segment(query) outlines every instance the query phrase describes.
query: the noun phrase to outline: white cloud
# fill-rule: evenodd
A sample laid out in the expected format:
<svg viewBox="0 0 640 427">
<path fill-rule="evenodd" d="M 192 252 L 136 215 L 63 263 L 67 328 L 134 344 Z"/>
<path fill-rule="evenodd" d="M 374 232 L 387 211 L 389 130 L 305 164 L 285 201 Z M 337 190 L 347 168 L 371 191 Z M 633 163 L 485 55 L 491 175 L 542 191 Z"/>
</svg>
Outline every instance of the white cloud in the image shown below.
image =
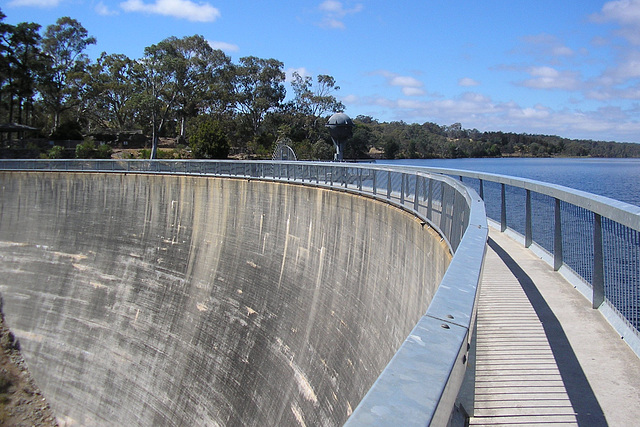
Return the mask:
<svg viewBox="0 0 640 427">
<path fill-rule="evenodd" d="M 463 127 L 469 129 L 476 128 L 482 131 L 500 131 L 521 133 L 554 134 L 569 138 L 611 140 L 637 142 L 640 131 L 640 123 L 637 118 L 639 113 L 638 108 L 623 109 L 619 107 L 604 107 L 586 111 L 564 109 L 556 110 L 544 105 L 523 106 L 513 101 L 497 102 L 485 94 L 474 92 L 466 92 L 459 96 L 446 99 L 429 100 L 407 99 L 392 99 L 380 97 L 363 97 L 351 96 L 343 98 L 343 102 L 353 110 L 376 116 L 378 112 L 383 112 L 389 116 L 377 118 L 384 120 L 411 120 L 418 123 L 430 122 L 441 123 L 462 123 Z"/>
<path fill-rule="evenodd" d="M 118 12 L 111 9 L 101 1 L 95 6 L 95 11 L 100 15 L 105 16 L 116 15 L 119 13 Z"/>
<path fill-rule="evenodd" d="M 402 93 L 406 96 L 420 96 L 425 94 L 425 92 L 423 89 L 414 87 L 403 87 L 402 89 Z"/>
<path fill-rule="evenodd" d="M 551 60 L 564 57 L 570 57 L 575 55 L 575 51 L 562 43 L 557 36 L 544 33 L 541 34 L 533 35 L 523 37 L 524 45 L 518 49 L 525 53 L 535 56 L 540 61 L 547 60 Z"/>
<path fill-rule="evenodd" d="M 8 5 L 12 7 L 31 7 L 48 8 L 52 8 L 58 6 L 62 0 L 12 0 Z"/>
<path fill-rule="evenodd" d="M 189 0 L 156 0 L 152 3 L 145 3 L 141 0 L 129 0 L 120 3 L 120 7 L 127 12 L 140 12 L 163 15 L 196 22 L 212 22 L 221 16 L 218 9 L 207 3 L 195 3 Z"/>
<path fill-rule="evenodd" d="M 420 96 L 426 94 L 423 82 L 411 76 L 403 76 L 384 70 L 380 70 L 371 74 L 379 74 L 386 78 L 388 85 L 401 88 L 402 93 L 406 96 Z"/>
<path fill-rule="evenodd" d="M 208 41 L 209 45 L 214 49 L 218 49 L 227 52 L 235 52 L 239 50 L 239 46 L 235 44 L 225 42 L 217 41 Z"/>
<path fill-rule="evenodd" d="M 464 77 L 464 78 L 459 79 L 458 84 L 459 86 L 466 87 L 478 86 L 480 83 L 477 81 L 473 79 L 468 77 Z"/>
<path fill-rule="evenodd" d="M 289 68 L 285 70 L 286 81 L 290 83 L 293 79 L 293 75 L 295 71 L 296 72 L 303 78 L 311 75 L 305 67 L 301 67 L 297 68 Z"/>
<path fill-rule="evenodd" d="M 640 26 L 640 0 L 619 0 L 615 1 L 611 1 L 604 4 L 600 13 L 592 15 L 592 18 L 597 22 L 617 22 L 620 24 L 625 25 Z"/>
<path fill-rule="evenodd" d="M 554 68 L 547 66 L 542 66 L 538 67 L 531 67 L 528 71 L 532 78 L 520 82 L 519 85 L 530 88 L 537 89 L 550 89 L 575 90 L 580 87 L 580 80 L 576 72 L 564 70 L 565 71 L 560 71 Z"/>
<path fill-rule="evenodd" d="M 611 22 L 616 23 L 622 27 L 615 33 L 626 39 L 631 43 L 636 45 L 640 44 L 640 0 L 619 0 L 617 1 L 611 1 L 604 4 L 600 12 L 592 15 L 591 19 L 596 22 L 602 23 Z"/>
<path fill-rule="evenodd" d="M 343 20 L 348 15 L 359 13 L 363 10 L 363 5 L 359 3 L 350 8 L 346 9 L 341 2 L 334 0 L 326 0 L 319 5 L 318 9 L 322 12 L 324 16 L 320 24 L 323 28 L 338 29 L 344 29 L 345 27 Z"/>
</svg>

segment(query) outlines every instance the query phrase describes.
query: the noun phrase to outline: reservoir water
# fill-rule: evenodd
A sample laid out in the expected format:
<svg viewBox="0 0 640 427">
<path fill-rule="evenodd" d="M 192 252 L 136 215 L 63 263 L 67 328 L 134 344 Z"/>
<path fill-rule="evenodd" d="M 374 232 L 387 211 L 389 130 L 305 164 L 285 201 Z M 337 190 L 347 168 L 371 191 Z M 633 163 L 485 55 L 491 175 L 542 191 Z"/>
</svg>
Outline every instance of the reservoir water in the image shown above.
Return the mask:
<svg viewBox="0 0 640 427">
<path fill-rule="evenodd" d="M 377 164 L 388 164 L 459 169 L 522 177 L 561 185 L 604 196 L 632 204 L 640 206 L 640 159 L 576 158 L 480 158 L 476 159 L 416 159 L 394 160 L 377 160 Z"/>
</svg>

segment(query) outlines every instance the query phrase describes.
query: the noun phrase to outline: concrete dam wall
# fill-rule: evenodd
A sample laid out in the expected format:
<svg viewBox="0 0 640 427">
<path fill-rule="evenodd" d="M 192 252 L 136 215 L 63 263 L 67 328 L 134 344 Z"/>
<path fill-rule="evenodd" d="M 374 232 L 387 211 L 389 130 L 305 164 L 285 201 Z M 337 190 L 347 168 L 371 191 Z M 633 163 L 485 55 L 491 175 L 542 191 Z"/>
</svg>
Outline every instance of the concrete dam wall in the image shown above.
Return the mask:
<svg viewBox="0 0 640 427">
<path fill-rule="evenodd" d="M 0 288 L 6 320 L 19 340 L 28 366 L 60 420 L 72 425 L 341 425 L 352 412 L 427 308 L 450 261 L 449 251 L 441 238 L 408 213 L 375 200 L 337 191 L 281 183 L 190 176 L 40 172 L 0 172 Z"/>
</svg>

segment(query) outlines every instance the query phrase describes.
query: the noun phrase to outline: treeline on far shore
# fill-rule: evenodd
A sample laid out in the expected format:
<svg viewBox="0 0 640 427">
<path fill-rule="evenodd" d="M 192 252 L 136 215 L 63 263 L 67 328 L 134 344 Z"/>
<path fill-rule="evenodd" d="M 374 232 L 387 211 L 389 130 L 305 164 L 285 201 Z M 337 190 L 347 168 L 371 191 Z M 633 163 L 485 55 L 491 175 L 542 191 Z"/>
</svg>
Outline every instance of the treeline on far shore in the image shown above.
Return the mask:
<svg viewBox="0 0 640 427">
<path fill-rule="evenodd" d="M 640 144 L 603 141 L 569 139 L 558 136 L 492 131 L 480 131 L 476 129 L 464 129 L 460 123 L 444 126 L 428 122 L 421 124 L 410 124 L 403 122 L 381 123 L 369 116 L 359 116 L 354 120 L 355 124 L 353 138 L 348 142 L 347 157 L 360 157 L 364 154 L 392 159 L 397 158 L 416 158 L 515 157 L 640 157 Z"/>
<path fill-rule="evenodd" d="M 640 144 L 603 141 L 569 139 L 558 136 L 492 131 L 481 132 L 475 129 L 464 129 L 457 123 L 450 126 L 443 126 L 429 122 L 421 124 L 400 122 L 380 122 L 369 116 L 358 116 L 354 119 L 353 136 L 346 142 L 345 159 L 402 159 L 411 158 L 424 159 L 437 158 L 441 159 L 499 157 L 592 157 L 615 158 L 640 158 Z M 125 132 L 118 134 L 101 134 L 83 135 L 75 128 L 75 134 L 64 133 L 47 137 L 26 138 L 9 144 L 0 144 L 0 158 L 150 158 L 151 138 L 141 132 Z M 203 158 L 240 158 L 269 159 L 277 144 L 287 144 L 293 149 L 300 160 L 331 160 L 334 152 L 330 136 L 325 126 L 315 126 L 317 140 L 313 141 L 304 137 L 305 126 L 301 123 L 286 124 L 286 118 L 273 112 L 267 120 L 278 120 L 288 131 L 272 139 L 271 147 L 257 152 L 245 146 L 229 141 L 227 150 L 220 156 L 203 156 L 198 150 L 198 144 L 184 144 L 178 134 L 168 133 L 161 139 L 162 143 L 158 151 L 158 158 L 168 159 Z M 207 140 L 212 136 L 206 132 L 202 140 Z M 230 139 L 228 134 L 217 139 Z"/>
</svg>

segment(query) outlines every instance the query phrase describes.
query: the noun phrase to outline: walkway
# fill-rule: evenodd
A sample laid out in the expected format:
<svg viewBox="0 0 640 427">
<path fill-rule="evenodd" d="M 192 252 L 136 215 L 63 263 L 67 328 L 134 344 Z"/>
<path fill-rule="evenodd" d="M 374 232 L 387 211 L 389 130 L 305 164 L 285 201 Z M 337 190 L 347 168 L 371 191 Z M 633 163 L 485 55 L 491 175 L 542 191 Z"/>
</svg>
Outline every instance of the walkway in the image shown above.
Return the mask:
<svg viewBox="0 0 640 427">
<path fill-rule="evenodd" d="M 491 228 L 478 310 L 475 413 L 470 426 L 544 425 L 617 426 L 640 425 L 640 360 L 619 336 L 597 310 L 591 309 L 590 303 L 559 274 L 528 250 L 498 231 Z"/>
</svg>

